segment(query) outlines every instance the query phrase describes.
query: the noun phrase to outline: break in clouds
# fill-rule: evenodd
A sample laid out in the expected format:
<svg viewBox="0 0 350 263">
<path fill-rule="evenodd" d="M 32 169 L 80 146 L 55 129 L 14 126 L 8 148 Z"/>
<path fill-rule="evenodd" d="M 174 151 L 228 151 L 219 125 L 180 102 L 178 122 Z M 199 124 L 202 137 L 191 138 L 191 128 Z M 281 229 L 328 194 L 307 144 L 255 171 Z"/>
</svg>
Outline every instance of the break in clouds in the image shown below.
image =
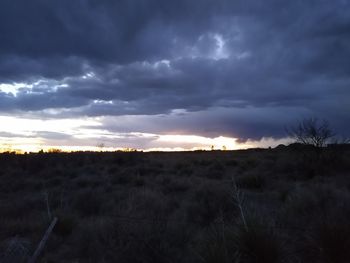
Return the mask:
<svg viewBox="0 0 350 263">
<path fill-rule="evenodd" d="M 233 1 L 222 0 L 180 1 L 129 1 L 88 0 L 74 1 L 47 1 L 3 0 L 0 4 L 0 114 L 4 116 L 51 120 L 91 118 L 100 124 L 89 126 L 93 133 L 94 128 L 111 133 L 187 134 L 209 137 L 227 136 L 237 138 L 241 141 L 269 138 L 279 139 L 285 137 L 284 127 L 304 117 L 313 116 L 327 119 L 339 134 L 350 135 L 350 0 L 321 1 L 261 1 L 257 0 Z M 43 128 L 36 136 L 50 140 L 55 134 Z M 74 141 L 74 134 L 68 132 L 63 137 Z M 8 137 L 15 136 L 4 131 L 1 136 Z"/>
</svg>

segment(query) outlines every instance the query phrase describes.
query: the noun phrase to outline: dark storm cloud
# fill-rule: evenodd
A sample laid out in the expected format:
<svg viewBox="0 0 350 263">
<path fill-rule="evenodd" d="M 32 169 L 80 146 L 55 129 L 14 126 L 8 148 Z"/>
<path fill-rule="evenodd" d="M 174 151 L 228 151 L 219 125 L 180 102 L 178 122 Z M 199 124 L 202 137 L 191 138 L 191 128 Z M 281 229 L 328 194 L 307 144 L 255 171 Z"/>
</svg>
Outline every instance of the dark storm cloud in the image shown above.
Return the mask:
<svg viewBox="0 0 350 263">
<path fill-rule="evenodd" d="M 138 122 L 129 124 L 127 131 L 175 132 L 190 133 L 214 136 L 224 134 L 236 136 L 243 139 L 267 136 L 281 137 L 284 124 L 307 115 L 331 119 L 337 129 L 350 134 L 349 120 L 350 112 L 348 101 L 350 97 L 350 0 L 326 1 L 261 1 L 257 0 L 239 1 L 158 1 L 154 0 L 144 1 L 43 1 L 5 0 L 0 3 L 0 83 L 18 82 L 31 84 L 31 88 L 18 90 L 16 95 L 0 92 L 0 111 L 7 112 L 31 111 L 40 116 L 43 110 L 57 109 L 56 116 L 107 116 L 139 115 Z M 183 109 L 184 118 L 175 117 L 170 113 L 177 109 Z M 168 116 L 158 124 L 160 115 Z"/>
<path fill-rule="evenodd" d="M 175 36 L 179 36 L 181 41 L 187 42 L 196 37 L 198 33 L 202 32 L 210 27 L 212 12 L 222 9 L 222 4 L 216 4 L 211 1 L 203 1 L 200 5 L 191 1 L 136 1 L 132 0 L 118 1 L 73 1 L 65 0 L 57 2 L 40 0 L 33 2 L 4 0 L 1 4 L 0 15 L 1 19 L 0 28 L 2 34 L 0 54 L 5 55 L 12 54 L 29 58 L 55 58 L 73 56 L 87 58 L 93 62 L 108 61 L 120 63 L 125 63 L 140 60 L 155 59 L 167 56 Z"/>
<path fill-rule="evenodd" d="M 194 112 L 184 113 L 180 111 L 166 115 L 138 116 L 116 116 L 105 117 L 102 121 L 102 127 L 111 132 L 141 132 L 161 134 L 194 134 L 207 137 L 229 136 L 238 137 L 242 141 L 249 139 L 259 140 L 264 136 L 261 134 L 273 134 L 275 138 L 283 138 L 285 135 L 284 127 L 293 122 L 295 115 L 301 115 L 310 114 L 307 109 L 292 107 L 274 107 L 254 108 L 250 107 L 237 109 L 225 108 L 212 108 Z M 89 127 L 95 129 L 99 127 Z"/>
<path fill-rule="evenodd" d="M 8 83 L 26 81 L 35 81 L 39 78 L 44 77 L 46 78 L 61 79 L 71 75 L 79 75 L 83 74 L 84 70 L 84 60 L 80 58 L 74 57 L 37 58 L 33 58 L 25 56 L 21 56 L 13 54 L 9 55 L 2 54 L 0 57 L 0 83 L 3 82 Z"/>
</svg>

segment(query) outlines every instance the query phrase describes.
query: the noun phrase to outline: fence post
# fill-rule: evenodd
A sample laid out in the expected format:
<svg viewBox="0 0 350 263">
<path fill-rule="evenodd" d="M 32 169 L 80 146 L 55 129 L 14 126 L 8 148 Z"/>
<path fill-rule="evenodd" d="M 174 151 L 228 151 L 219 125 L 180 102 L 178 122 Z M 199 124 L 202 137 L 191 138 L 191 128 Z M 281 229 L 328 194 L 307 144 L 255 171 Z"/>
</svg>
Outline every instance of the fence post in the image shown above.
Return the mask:
<svg viewBox="0 0 350 263">
<path fill-rule="evenodd" d="M 43 237 L 33 255 L 29 260 L 28 263 L 35 263 L 40 255 L 45 246 L 46 243 L 53 229 L 57 222 L 57 217 L 55 217 L 46 231 Z"/>
</svg>

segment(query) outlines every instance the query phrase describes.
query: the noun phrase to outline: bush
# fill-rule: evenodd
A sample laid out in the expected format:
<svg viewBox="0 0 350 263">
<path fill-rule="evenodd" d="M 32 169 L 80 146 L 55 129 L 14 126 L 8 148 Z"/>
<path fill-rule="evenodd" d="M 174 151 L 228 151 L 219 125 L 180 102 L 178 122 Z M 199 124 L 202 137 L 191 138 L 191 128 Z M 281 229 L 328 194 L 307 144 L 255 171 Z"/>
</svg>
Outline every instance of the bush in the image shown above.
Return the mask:
<svg viewBox="0 0 350 263">
<path fill-rule="evenodd" d="M 251 170 L 257 167 L 258 165 L 259 164 L 257 160 L 253 158 L 249 158 L 243 161 L 239 164 L 239 172 L 244 172 L 248 170 Z"/>
<path fill-rule="evenodd" d="M 76 220 L 75 218 L 71 216 L 60 215 L 59 214 L 57 223 L 55 226 L 53 232 L 58 235 L 64 237 L 70 236 L 76 226 Z"/>
<path fill-rule="evenodd" d="M 117 242 L 115 249 L 117 260 L 114 262 L 127 263 L 131 262 L 142 263 L 161 263 L 169 261 L 173 262 L 186 262 L 188 256 L 186 247 L 190 236 L 185 226 L 181 224 L 169 224 L 165 221 L 157 220 L 142 220 L 137 222 L 122 220 L 120 220 L 117 225 L 117 232 L 115 238 Z"/>
<path fill-rule="evenodd" d="M 171 212 L 172 214 L 174 207 L 170 203 L 168 198 L 160 192 L 147 189 L 143 189 L 142 191 L 140 190 L 130 193 L 129 197 L 120 204 L 118 213 L 122 216 L 133 217 L 150 220 L 166 219 Z"/>
<path fill-rule="evenodd" d="M 81 215 L 86 216 L 92 216 L 97 215 L 101 212 L 104 201 L 100 193 L 95 191 L 89 190 L 83 190 L 85 191 L 78 192 L 73 202 L 73 208 L 77 210 Z"/>
<path fill-rule="evenodd" d="M 233 262 L 246 263 L 279 263 L 294 262 L 292 259 L 292 255 L 289 253 L 285 243 L 277 232 L 265 225 L 256 222 L 250 221 L 247 226 L 243 225 L 229 225 L 217 226 L 210 229 L 202 241 L 199 246 L 199 255 L 203 262 L 208 263 L 229 263 Z"/>
<path fill-rule="evenodd" d="M 350 227 L 347 222 L 342 224 L 331 222 L 333 223 L 325 223 L 320 225 L 313 229 L 310 234 L 306 237 L 306 241 L 303 245 L 303 256 L 306 261 L 311 262 L 340 263 L 350 262 Z"/>
<path fill-rule="evenodd" d="M 237 187 L 240 188 L 256 190 L 262 190 L 265 185 L 265 179 L 263 176 L 259 175 L 254 175 L 245 175 L 237 178 L 236 184 L 237 182 Z"/>
<path fill-rule="evenodd" d="M 251 223 L 246 230 L 245 226 L 238 227 L 235 239 L 236 243 L 235 246 L 237 251 L 236 256 L 236 260 L 242 263 L 251 263 L 255 262 L 264 263 L 277 263 L 288 262 L 289 259 L 291 259 L 287 252 L 286 248 L 277 232 L 265 225 L 255 224 Z"/>
<path fill-rule="evenodd" d="M 234 160 L 230 160 L 226 161 L 226 165 L 229 166 L 235 167 L 239 164 L 238 161 L 233 159 Z"/>
<path fill-rule="evenodd" d="M 84 222 L 79 226 L 74 233 L 73 243 L 74 249 L 70 251 L 74 252 L 73 253 L 72 257 L 79 259 L 78 262 L 114 262 L 118 259 L 115 258 L 115 251 L 113 251 L 113 243 L 115 232 L 115 228 L 113 223 L 111 220 L 98 218 L 96 219 L 92 219 Z"/>
<path fill-rule="evenodd" d="M 193 164 L 188 163 L 184 163 L 180 162 L 180 163 L 175 164 L 174 169 L 175 174 L 179 176 L 182 176 L 187 177 L 192 175 L 194 171 L 192 165 Z"/>
<path fill-rule="evenodd" d="M 232 227 L 223 228 L 218 225 L 210 228 L 204 235 L 197 243 L 198 245 L 194 248 L 199 252 L 197 252 L 202 262 L 207 263 L 228 263 L 235 262 L 234 260 L 236 251 L 234 244 L 234 234 L 232 231 Z"/>
<path fill-rule="evenodd" d="M 207 170 L 204 173 L 204 174 L 206 178 L 215 179 L 221 179 L 223 176 L 225 171 L 225 167 L 221 162 L 217 161 L 208 166 Z"/>
<path fill-rule="evenodd" d="M 335 134 L 326 120 L 320 121 L 316 118 L 305 118 L 296 125 L 292 127 L 287 128 L 287 132 L 290 137 L 294 139 L 298 143 L 306 145 L 311 145 L 317 149 L 321 149 L 322 147 L 326 146 L 330 139 L 335 136 Z"/>
<path fill-rule="evenodd" d="M 132 180 L 133 175 L 134 171 L 129 170 L 125 170 L 117 174 L 113 174 L 111 179 L 111 183 L 114 185 L 119 185 L 117 184 L 124 185 L 129 184 Z"/>
<path fill-rule="evenodd" d="M 218 184 L 210 183 L 204 183 L 198 187 L 195 191 L 189 204 L 187 208 L 187 215 L 190 222 L 197 222 L 202 225 L 208 225 L 214 221 L 217 217 L 223 216 L 227 220 L 231 219 L 236 213 L 236 207 L 229 187 Z"/>
<path fill-rule="evenodd" d="M 173 194 L 186 192 L 189 189 L 190 185 L 187 178 L 182 178 L 166 176 L 161 179 L 162 189 L 164 194 Z"/>
</svg>

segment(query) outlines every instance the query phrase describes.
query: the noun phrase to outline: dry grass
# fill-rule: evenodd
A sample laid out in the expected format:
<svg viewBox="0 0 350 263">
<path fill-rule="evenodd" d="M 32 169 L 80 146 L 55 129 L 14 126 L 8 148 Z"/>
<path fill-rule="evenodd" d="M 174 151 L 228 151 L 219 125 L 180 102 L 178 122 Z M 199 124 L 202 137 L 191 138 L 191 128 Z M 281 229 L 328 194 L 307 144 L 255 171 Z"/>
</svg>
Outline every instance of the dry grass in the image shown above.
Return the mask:
<svg viewBox="0 0 350 263">
<path fill-rule="evenodd" d="M 287 148 L 282 149 L 223 152 L 161 153 L 61 153 L 20 155 L 0 154 L 0 177 L 0 254 L 5 252 L 7 242 L 16 236 L 27 243 L 31 253 L 49 224 L 47 209 L 48 204 L 52 215 L 58 217 L 58 223 L 51 236 L 40 262 L 189 262 L 330 262 L 334 263 L 349 262 L 350 231 L 347 220 L 350 216 L 349 154 L 343 153 L 325 152 L 323 161 L 307 162 L 303 158 L 305 153 Z M 233 191 L 232 177 L 241 194 L 241 211 Z M 242 222 L 242 212 L 246 221 Z"/>
</svg>

